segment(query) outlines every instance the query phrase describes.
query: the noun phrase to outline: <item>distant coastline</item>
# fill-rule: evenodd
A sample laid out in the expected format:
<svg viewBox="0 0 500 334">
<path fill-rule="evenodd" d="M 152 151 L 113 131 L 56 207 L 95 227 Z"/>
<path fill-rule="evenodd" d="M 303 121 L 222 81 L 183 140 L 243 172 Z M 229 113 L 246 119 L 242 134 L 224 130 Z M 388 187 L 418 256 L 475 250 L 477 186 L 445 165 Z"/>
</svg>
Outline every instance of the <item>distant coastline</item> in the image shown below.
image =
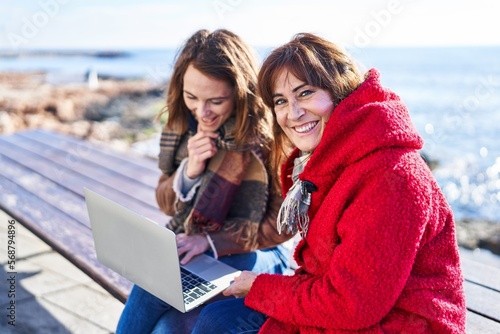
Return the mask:
<svg viewBox="0 0 500 334">
<path fill-rule="evenodd" d="M 129 57 L 132 55 L 128 52 L 124 51 L 89 51 L 87 50 L 83 51 L 75 50 L 28 50 L 18 51 L 0 50 L 0 58 L 10 58 L 33 57 L 80 57 L 103 58 L 122 58 Z"/>
</svg>

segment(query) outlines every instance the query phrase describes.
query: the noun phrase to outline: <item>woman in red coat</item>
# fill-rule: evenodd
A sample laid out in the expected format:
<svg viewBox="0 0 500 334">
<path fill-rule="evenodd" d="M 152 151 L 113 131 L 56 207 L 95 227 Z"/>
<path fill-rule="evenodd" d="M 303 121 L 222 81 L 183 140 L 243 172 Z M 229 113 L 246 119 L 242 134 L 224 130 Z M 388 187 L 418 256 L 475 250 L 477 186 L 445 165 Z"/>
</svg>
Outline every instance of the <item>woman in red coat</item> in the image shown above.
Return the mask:
<svg viewBox="0 0 500 334">
<path fill-rule="evenodd" d="M 360 75 L 352 59 L 339 47 L 314 35 L 300 33 L 292 41 L 277 49 L 265 60 L 259 75 L 259 88 L 264 102 L 273 109 L 276 136 L 275 161 L 283 164 L 280 176 L 285 197 L 278 219 L 278 228 L 283 234 L 299 230 L 302 236 L 294 255 L 299 266 L 293 276 L 243 272 L 225 292 L 240 298 L 212 304 L 204 309 L 198 320 L 194 333 L 262 333 L 464 333 L 466 312 L 461 271 L 452 212 L 430 171 L 418 152 L 424 144 L 413 125 L 406 107 L 397 95 L 381 85 L 379 72 L 373 68 L 365 76 Z"/>
</svg>

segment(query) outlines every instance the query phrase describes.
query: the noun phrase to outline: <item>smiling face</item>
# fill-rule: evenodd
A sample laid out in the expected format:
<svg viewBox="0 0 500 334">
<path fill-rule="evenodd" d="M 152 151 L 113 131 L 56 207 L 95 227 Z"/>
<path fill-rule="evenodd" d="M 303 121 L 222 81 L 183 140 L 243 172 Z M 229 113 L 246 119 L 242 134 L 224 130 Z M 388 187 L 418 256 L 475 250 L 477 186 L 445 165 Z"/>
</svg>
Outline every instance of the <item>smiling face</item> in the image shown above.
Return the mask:
<svg viewBox="0 0 500 334">
<path fill-rule="evenodd" d="M 235 104 L 233 96 L 233 89 L 227 81 L 216 79 L 206 75 L 191 65 L 189 65 L 184 75 L 183 83 L 183 98 L 186 105 L 197 120 L 201 129 L 205 131 L 215 132 L 232 114 L 234 110 Z"/>
<path fill-rule="evenodd" d="M 317 147 L 321 140 L 327 122 L 332 114 L 334 107 L 331 96 L 327 90 L 308 85 L 296 77 L 291 73 L 285 69 L 279 74 L 273 89 L 273 100 L 274 110 L 278 123 L 292 143 L 303 152 L 311 152 Z"/>
</svg>

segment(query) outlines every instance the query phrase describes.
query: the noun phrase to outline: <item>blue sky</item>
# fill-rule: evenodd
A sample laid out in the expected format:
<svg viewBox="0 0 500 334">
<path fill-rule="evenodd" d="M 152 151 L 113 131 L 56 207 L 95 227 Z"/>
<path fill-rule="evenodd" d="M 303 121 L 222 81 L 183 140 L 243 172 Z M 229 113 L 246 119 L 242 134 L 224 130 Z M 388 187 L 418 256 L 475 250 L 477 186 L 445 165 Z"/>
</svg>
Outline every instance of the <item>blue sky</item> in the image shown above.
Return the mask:
<svg viewBox="0 0 500 334">
<path fill-rule="evenodd" d="M 340 1 L 332 0 L 190 0 L 181 1 L 163 0 L 110 0 L 106 1 L 88 0 L 23 0 L 9 1 L 5 0 L 0 3 L 0 49 L 124 49 L 176 47 L 195 31 L 201 28 L 209 29 L 226 28 L 233 31 L 255 46 L 275 46 L 285 43 L 296 33 L 304 31 L 315 33 L 346 46 L 364 47 L 369 46 L 405 46 L 500 45 L 500 24 L 496 23 L 500 7 L 498 0 L 347 0 Z"/>
</svg>

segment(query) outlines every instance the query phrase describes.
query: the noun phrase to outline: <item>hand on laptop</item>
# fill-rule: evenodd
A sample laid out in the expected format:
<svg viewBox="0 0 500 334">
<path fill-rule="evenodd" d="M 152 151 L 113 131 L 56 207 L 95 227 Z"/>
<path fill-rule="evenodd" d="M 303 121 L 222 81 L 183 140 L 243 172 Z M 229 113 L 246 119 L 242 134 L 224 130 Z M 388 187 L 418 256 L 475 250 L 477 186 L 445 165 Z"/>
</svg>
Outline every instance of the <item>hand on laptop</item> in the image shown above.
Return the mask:
<svg viewBox="0 0 500 334">
<path fill-rule="evenodd" d="M 182 266 L 186 264 L 195 256 L 203 253 L 209 249 L 209 244 L 205 236 L 201 234 L 192 235 L 188 236 L 188 235 L 184 233 L 176 234 L 176 239 L 177 243 L 178 253 L 180 257 L 184 255 L 180 262 Z"/>
<path fill-rule="evenodd" d="M 241 276 L 235 277 L 234 281 L 227 289 L 223 291 L 223 295 L 228 296 L 232 295 L 238 298 L 245 297 L 248 293 L 252 285 L 258 274 L 248 271 L 242 271 Z"/>
</svg>

